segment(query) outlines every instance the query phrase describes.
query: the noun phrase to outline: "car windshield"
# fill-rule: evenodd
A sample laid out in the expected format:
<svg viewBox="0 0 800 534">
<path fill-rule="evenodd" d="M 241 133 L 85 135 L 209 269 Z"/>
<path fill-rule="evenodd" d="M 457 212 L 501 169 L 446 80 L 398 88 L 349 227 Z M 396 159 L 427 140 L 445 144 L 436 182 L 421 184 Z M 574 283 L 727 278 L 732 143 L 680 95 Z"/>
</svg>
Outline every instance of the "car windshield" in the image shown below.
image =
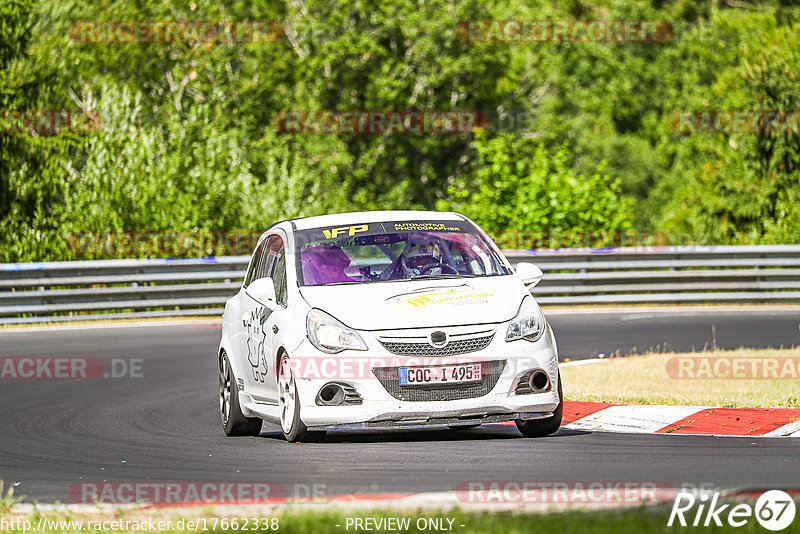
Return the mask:
<svg viewBox="0 0 800 534">
<path fill-rule="evenodd" d="M 511 273 L 478 229 L 466 221 L 404 221 L 355 224 L 346 226 L 296 231 L 298 274 L 301 284 L 306 286 L 348 283 L 359 283 L 426 278 L 473 277 L 506 275 Z"/>
</svg>

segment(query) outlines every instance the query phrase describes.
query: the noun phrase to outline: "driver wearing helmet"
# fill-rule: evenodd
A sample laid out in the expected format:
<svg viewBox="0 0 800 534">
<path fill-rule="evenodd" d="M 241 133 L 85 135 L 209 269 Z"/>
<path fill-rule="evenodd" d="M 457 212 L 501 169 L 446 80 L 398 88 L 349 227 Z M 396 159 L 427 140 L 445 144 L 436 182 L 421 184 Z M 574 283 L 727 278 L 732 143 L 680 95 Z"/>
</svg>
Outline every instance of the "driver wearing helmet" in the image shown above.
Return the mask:
<svg viewBox="0 0 800 534">
<path fill-rule="evenodd" d="M 400 262 L 401 267 L 405 276 L 409 278 L 423 274 L 429 274 L 426 272 L 428 267 L 442 264 L 442 255 L 439 247 L 430 243 L 412 246 L 400 256 Z"/>
</svg>

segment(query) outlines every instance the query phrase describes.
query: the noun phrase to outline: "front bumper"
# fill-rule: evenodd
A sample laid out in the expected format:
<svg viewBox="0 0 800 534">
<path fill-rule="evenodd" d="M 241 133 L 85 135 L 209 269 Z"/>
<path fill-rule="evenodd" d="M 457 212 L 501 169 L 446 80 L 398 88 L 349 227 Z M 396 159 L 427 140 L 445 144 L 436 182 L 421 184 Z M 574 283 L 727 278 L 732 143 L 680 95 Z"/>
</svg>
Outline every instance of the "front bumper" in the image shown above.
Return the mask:
<svg viewBox="0 0 800 534">
<path fill-rule="evenodd" d="M 505 362 L 502 373 L 488 392 L 479 396 L 452 400 L 434 400 L 412 401 L 395 398 L 375 376 L 373 369 L 387 367 L 387 362 L 402 365 L 427 365 L 426 358 L 405 359 L 387 351 L 370 332 L 359 332 L 369 347 L 367 351 L 347 351 L 332 355 L 321 352 L 305 339 L 290 358 L 302 360 L 301 369 L 295 373 L 298 395 L 301 405 L 301 418 L 307 427 L 317 430 L 340 428 L 404 428 L 420 426 L 443 425 L 453 426 L 549 417 L 559 405 L 557 353 L 554 339 L 550 329 L 536 342 L 521 340 L 506 342 L 504 338 L 505 324 L 492 326 L 496 331 L 491 343 L 482 350 L 453 357 L 456 363 L 475 362 Z M 330 382 L 344 383 L 355 388 L 363 402 L 359 404 L 330 406 L 320 406 L 316 401 L 320 388 Z M 515 387 L 520 376 L 532 369 L 543 369 L 550 379 L 551 390 L 541 393 L 516 394 Z M 318 372 L 305 372 L 311 367 Z M 443 363 L 438 358 L 433 364 Z"/>
<path fill-rule="evenodd" d="M 384 429 L 410 429 L 434 426 L 467 427 L 478 424 L 507 422 L 519 420 L 527 420 L 547 418 L 552 416 L 553 412 L 521 412 L 517 413 L 488 415 L 478 417 L 432 417 L 423 419 L 394 421 L 390 420 L 340 424 L 318 425 L 311 427 L 315 430 L 349 430 L 379 428 Z"/>
</svg>

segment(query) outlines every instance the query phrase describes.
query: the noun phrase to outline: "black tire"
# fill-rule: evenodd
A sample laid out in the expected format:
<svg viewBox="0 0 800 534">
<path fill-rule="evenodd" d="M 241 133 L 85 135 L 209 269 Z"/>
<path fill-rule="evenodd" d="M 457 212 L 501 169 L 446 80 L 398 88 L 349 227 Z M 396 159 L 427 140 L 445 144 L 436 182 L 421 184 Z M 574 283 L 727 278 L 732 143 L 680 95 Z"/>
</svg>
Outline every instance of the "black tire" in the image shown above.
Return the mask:
<svg viewBox="0 0 800 534">
<path fill-rule="evenodd" d="M 300 403 L 298 397 L 296 385 L 292 379 L 291 386 L 293 389 L 295 402 L 294 403 L 293 417 L 291 427 L 288 432 L 283 427 L 282 421 L 281 423 L 282 431 L 285 439 L 290 443 L 305 442 L 317 442 L 324 438 L 326 431 L 309 431 L 300 416 Z M 289 359 L 288 355 L 284 353 L 279 360 L 278 373 L 278 383 L 279 390 L 281 389 L 280 378 L 284 376 L 284 365 Z M 281 390 L 279 392 L 279 400 L 281 398 Z M 289 374 L 292 370 L 289 366 Z"/>
<path fill-rule="evenodd" d="M 224 433 L 229 436 L 259 436 L 263 421 L 259 418 L 252 418 L 244 416 L 239 403 L 237 382 L 226 353 L 223 351 L 219 360 L 219 395 L 220 415 Z M 227 401 L 227 411 L 225 405 Z"/>
<path fill-rule="evenodd" d="M 525 437 L 532 438 L 542 437 L 550 435 L 556 432 L 561 426 L 563 410 L 563 393 L 561 384 L 560 373 L 559 375 L 558 384 L 559 400 L 559 404 L 552 416 L 544 419 L 524 420 L 517 420 L 516 425 L 519 430 Z"/>
</svg>

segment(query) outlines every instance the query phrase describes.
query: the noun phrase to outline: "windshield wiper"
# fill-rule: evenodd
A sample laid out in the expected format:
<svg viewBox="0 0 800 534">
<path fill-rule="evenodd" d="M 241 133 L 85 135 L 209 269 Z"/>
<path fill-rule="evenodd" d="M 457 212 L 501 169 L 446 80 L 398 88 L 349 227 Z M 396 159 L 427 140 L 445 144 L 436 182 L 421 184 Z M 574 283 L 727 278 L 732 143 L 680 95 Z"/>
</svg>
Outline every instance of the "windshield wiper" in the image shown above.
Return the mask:
<svg viewBox="0 0 800 534">
<path fill-rule="evenodd" d="M 425 279 L 454 278 L 461 278 L 465 275 L 457 274 L 421 274 L 419 275 L 413 275 L 408 279 L 412 280 Z"/>
</svg>

